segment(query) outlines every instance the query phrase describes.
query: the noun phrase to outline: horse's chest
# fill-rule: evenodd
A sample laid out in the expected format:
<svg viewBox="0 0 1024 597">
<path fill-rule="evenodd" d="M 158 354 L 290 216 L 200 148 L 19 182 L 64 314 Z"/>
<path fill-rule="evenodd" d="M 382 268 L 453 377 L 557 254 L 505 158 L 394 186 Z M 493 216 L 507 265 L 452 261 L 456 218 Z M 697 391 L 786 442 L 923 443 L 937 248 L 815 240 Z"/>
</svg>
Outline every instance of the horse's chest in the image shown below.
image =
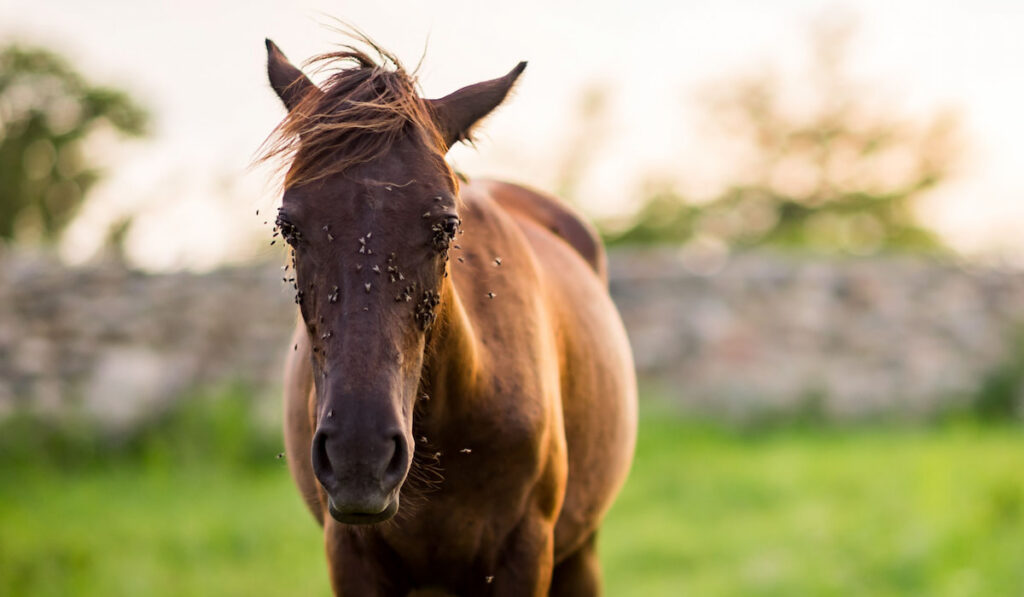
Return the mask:
<svg viewBox="0 0 1024 597">
<path fill-rule="evenodd" d="M 404 514 L 399 514 L 399 522 L 391 527 L 387 542 L 417 575 L 443 576 L 490 565 L 499 554 L 507 538 L 527 513 L 529 499 L 549 451 L 543 444 L 548 438 L 544 425 L 529 418 L 506 413 L 502 416 L 470 418 L 443 432 L 435 430 L 433 439 L 427 436 L 429 429 L 421 427 L 415 462 L 424 469 L 410 472 L 410 487 L 402 493 Z M 431 476 L 434 482 L 428 486 L 418 484 L 418 478 Z"/>
</svg>

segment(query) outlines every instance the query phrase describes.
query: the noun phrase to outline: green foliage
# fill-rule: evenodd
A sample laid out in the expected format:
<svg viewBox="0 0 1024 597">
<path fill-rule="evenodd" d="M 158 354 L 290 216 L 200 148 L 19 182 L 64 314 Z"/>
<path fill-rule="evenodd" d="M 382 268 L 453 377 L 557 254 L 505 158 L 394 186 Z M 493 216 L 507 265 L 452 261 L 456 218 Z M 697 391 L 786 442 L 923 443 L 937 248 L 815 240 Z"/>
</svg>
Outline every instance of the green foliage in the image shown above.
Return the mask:
<svg viewBox="0 0 1024 597">
<path fill-rule="evenodd" d="M 647 401 L 643 407 L 634 469 L 600 536 L 600 548 L 608 595 L 684 595 L 747 596 L 794 595 L 937 596 L 1024 594 L 1024 478 L 1019 474 L 1024 435 L 1015 427 L 962 424 L 919 428 L 897 427 L 817 428 L 807 425 L 740 430 L 668 416 Z M 58 441 L 52 430 L 34 440 L 25 432 L 16 443 L 0 429 L 0 595 L 329 595 L 321 532 L 303 506 L 283 462 L 274 457 L 280 443 L 278 427 L 261 423 L 245 390 L 234 388 L 195 397 L 141 434 L 112 443 L 80 430 L 70 439 Z M 20 441 L 38 442 L 13 457 L 10 451 Z"/>
<path fill-rule="evenodd" d="M 56 422 L 44 417 L 17 414 L 0 423 L 0 450 L 6 466 L 18 468 L 52 467 L 87 470 L 91 467 L 117 464 L 140 465 L 160 469 L 211 465 L 260 467 L 277 458 L 282 446 L 278 426 L 259 417 L 257 408 L 262 401 L 252 392 L 239 384 L 186 397 L 176 402 L 172 409 L 127 432 L 117 433 L 102 430 L 80 419 L 66 419 Z"/>
<path fill-rule="evenodd" d="M 811 206 L 806 199 L 796 198 L 759 186 L 730 188 L 722 195 L 708 203 L 693 203 L 669 189 L 657 190 L 632 218 L 629 226 L 618 232 L 605 231 L 608 245 L 684 244 L 696 238 L 711 238 L 737 249 L 766 246 L 788 249 L 807 249 L 818 252 L 864 254 L 879 252 L 946 252 L 942 243 L 935 234 L 915 222 L 915 217 L 907 207 L 917 193 L 894 192 L 886 195 L 871 195 L 859 190 Z"/>
<path fill-rule="evenodd" d="M 734 153 L 722 156 L 735 165 L 734 182 L 707 202 L 692 202 L 671 184 L 656 189 L 627 225 L 616 230 L 605 226 L 608 244 L 684 244 L 695 239 L 709 239 L 734 248 L 765 246 L 858 254 L 882 251 L 942 251 L 940 239 L 920 224 L 914 207 L 918 198 L 944 180 L 959 158 L 957 120 L 950 114 L 931 114 L 907 118 L 893 114 L 890 106 L 876 104 L 877 89 L 857 86 L 844 76 L 846 34 L 825 29 L 820 32 L 812 49 L 812 66 L 797 85 L 789 85 L 779 77 L 763 73 L 729 80 L 709 94 L 701 121 L 713 124 L 733 147 Z"/>
<path fill-rule="evenodd" d="M 89 83 L 63 58 L 47 49 L 12 45 L 0 48 L 0 240 L 10 240 L 23 235 L 35 235 L 44 240 L 52 240 L 70 220 L 86 194 L 102 175 L 86 153 L 84 144 L 92 134 L 104 127 L 132 137 L 145 134 L 149 118 L 147 113 L 123 91 Z"/>
<path fill-rule="evenodd" d="M 1017 330 L 1012 339 L 1010 354 L 1004 361 L 996 366 L 983 377 L 981 386 L 971 402 L 972 414 L 984 421 L 1016 421 L 1024 417 L 1024 330 Z"/>
</svg>

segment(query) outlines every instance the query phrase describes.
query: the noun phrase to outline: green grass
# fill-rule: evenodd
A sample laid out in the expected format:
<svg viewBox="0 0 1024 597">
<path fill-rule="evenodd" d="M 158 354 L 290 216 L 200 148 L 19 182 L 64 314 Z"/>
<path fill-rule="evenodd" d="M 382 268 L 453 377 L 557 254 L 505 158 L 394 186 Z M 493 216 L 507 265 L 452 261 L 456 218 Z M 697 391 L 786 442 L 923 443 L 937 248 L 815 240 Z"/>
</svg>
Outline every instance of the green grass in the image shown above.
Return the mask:
<svg viewBox="0 0 1024 597">
<path fill-rule="evenodd" d="M 951 425 L 922 428 L 786 428 L 750 433 L 664 416 L 645 409 L 633 474 L 601 533 L 601 549 L 608 595 L 781 596 L 809 595 L 1024 596 L 1024 430 L 1006 426 Z M 325 595 L 329 593 L 319 530 L 300 502 L 284 464 L 275 457 L 279 439 L 242 423 L 238 401 L 226 400 L 214 408 L 187 409 L 149 433 L 106 447 L 93 441 L 54 442 L 55 433 L 0 433 L 0 595 Z M 26 446 L 49 450 L 47 457 L 31 457 Z"/>
<path fill-rule="evenodd" d="M 61 475 L 54 471 L 4 474 L 0 512 L 0 595 L 80 596 L 95 595 L 166 596 L 181 595 L 313 595 L 329 593 L 318 528 L 299 500 L 282 466 L 264 470 L 224 470 L 217 467 L 154 471 L 134 464 Z"/>
<path fill-rule="evenodd" d="M 794 428 L 749 434 L 648 416 L 643 422 L 633 473 L 604 527 L 601 545 L 609 595 L 783 596 L 802 595 L 1024 596 L 1024 431 L 1008 427 L 952 426 L 923 429 L 891 428 L 823 429 Z"/>
</svg>

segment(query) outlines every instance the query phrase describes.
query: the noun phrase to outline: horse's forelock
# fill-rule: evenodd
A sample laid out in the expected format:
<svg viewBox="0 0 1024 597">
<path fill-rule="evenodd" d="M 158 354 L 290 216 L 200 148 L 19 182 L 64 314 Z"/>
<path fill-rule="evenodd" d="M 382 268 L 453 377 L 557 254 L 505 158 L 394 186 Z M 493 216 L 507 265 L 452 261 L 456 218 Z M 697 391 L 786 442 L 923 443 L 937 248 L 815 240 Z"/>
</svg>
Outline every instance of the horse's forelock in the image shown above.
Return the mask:
<svg viewBox="0 0 1024 597">
<path fill-rule="evenodd" d="M 278 161 L 282 168 L 288 168 L 285 187 L 310 183 L 347 170 L 359 164 L 369 162 L 383 155 L 394 142 L 411 128 L 416 129 L 443 154 L 444 144 L 425 103 L 419 96 L 415 76 L 408 73 L 396 58 L 366 38 L 361 40 L 378 54 L 379 61 L 354 46 L 343 46 L 341 50 L 314 57 L 309 63 L 321 69 L 334 69 L 321 88 L 311 89 L 271 133 L 261 159 Z"/>
</svg>

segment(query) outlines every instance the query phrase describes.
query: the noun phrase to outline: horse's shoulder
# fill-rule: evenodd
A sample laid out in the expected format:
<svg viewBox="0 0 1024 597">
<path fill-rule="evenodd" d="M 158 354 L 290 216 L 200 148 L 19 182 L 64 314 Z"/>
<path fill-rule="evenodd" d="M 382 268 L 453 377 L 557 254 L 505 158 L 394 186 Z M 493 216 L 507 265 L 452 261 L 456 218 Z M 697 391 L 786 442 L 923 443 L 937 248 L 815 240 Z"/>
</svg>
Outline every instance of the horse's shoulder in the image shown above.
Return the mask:
<svg viewBox="0 0 1024 597">
<path fill-rule="evenodd" d="M 486 194 L 498 205 L 515 217 L 530 219 L 563 240 L 585 259 L 602 280 L 607 281 L 607 268 L 606 257 L 602 243 L 595 229 L 570 207 L 554 196 L 515 184 L 498 181 L 477 179 L 467 184 L 462 194 L 471 196 L 476 193 Z"/>
</svg>

